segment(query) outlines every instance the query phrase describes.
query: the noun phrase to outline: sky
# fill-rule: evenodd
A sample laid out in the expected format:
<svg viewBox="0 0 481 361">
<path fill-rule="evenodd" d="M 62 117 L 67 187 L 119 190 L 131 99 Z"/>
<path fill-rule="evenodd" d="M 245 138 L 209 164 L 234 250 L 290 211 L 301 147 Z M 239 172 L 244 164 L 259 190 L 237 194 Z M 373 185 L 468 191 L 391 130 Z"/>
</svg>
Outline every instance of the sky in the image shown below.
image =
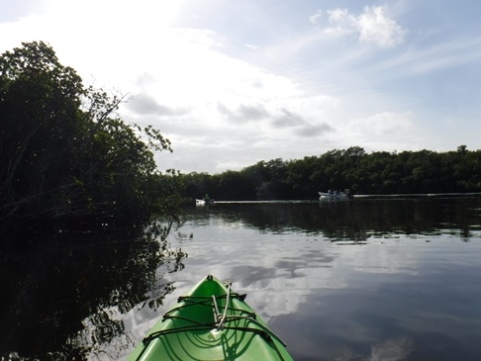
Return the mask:
<svg viewBox="0 0 481 361">
<path fill-rule="evenodd" d="M 481 2 L 477 0 L 390 0 L 386 1 L 358 0 L 179 0 L 172 1 L 145 0 L 0 0 L 0 53 L 21 46 L 22 42 L 43 41 L 52 46 L 62 64 L 73 67 L 88 85 L 93 85 L 114 94 L 128 96 L 117 112 L 129 124 L 152 125 L 172 142 L 173 152 L 155 154 L 159 170 L 174 168 L 185 173 L 194 172 L 220 173 L 229 170 L 240 170 L 257 162 L 280 158 L 290 160 L 319 155 L 331 150 L 360 146 L 368 152 L 415 150 L 449 151 L 465 144 L 469 150 L 480 149 L 481 119 Z"/>
</svg>

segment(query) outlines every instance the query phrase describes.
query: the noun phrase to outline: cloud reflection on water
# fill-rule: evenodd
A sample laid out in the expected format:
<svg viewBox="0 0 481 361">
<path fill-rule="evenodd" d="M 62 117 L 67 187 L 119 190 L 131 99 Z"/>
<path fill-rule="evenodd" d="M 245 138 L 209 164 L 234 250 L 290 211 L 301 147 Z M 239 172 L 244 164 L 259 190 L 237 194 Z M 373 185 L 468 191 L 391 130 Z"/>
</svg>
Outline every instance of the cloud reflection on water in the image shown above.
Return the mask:
<svg viewBox="0 0 481 361">
<path fill-rule="evenodd" d="M 371 355 L 369 356 L 368 361 L 402 361 L 412 352 L 413 348 L 413 340 L 409 337 L 405 336 L 397 339 L 387 340 L 379 344 L 373 345 L 371 348 Z"/>
<path fill-rule="evenodd" d="M 343 227 L 343 223 L 329 224 L 315 212 L 326 212 L 322 209 L 301 209 L 304 228 L 292 227 L 293 216 L 283 208 L 286 225 L 271 231 L 260 213 L 246 215 L 210 213 L 198 221 L 194 218 L 186 226 L 185 233 L 194 233 L 194 241 L 184 246 L 188 256 L 183 271 L 168 276 L 170 281 L 183 282 L 181 288 L 186 291 L 202 276 L 211 272 L 222 279 L 231 279 L 235 291 L 248 293 L 247 300 L 287 343 L 296 360 L 382 361 L 402 361 L 419 357 L 418 347 L 428 348 L 436 360 L 449 360 L 449 354 L 442 355 L 438 339 L 449 341 L 453 350 L 468 349 L 477 330 L 481 331 L 481 322 L 473 322 L 472 318 L 480 314 L 477 300 L 481 300 L 481 291 L 466 293 L 479 279 L 473 269 L 479 269 L 479 255 L 481 247 L 477 242 L 462 242 L 449 231 L 439 232 L 430 224 L 425 232 L 421 211 L 417 213 L 416 227 L 410 227 L 410 234 L 402 234 L 396 217 L 391 219 L 393 231 L 384 223 L 380 223 L 383 228 L 378 232 L 374 221 L 369 232 L 361 228 L 365 224 L 362 211 L 344 219 L 354 219 L 356 232 L 338 232 L 336 226 Z M 392 214 L 400 205 L 384 205 L 382 211 L 375 207 L 371 215 Z M 356 235 L 370 233 L 369 237 L 348 239 L 337 236 L 348 234 Z M 265 214 L 272 216 L 267 208 Z M 470 328 L 461 330 L 465 324 Z M 334 219 L 340 220 L 336 212 Z M 429 220 L 435 216 L 429 213 Z"/>
</svg>

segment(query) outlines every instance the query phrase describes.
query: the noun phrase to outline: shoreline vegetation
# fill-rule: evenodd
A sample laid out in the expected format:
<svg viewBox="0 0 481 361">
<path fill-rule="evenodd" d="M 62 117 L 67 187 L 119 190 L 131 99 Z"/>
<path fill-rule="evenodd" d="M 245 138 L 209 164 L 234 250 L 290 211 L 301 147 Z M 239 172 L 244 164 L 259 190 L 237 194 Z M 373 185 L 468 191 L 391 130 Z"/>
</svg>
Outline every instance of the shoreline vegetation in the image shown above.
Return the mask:
<svg viewBox="0 0 481 361">
<path fill-rule="evenodd" d="M 481 150 L 471 151 L 461 144 L 455 151 L 437 152 L 427 150 L 395 152 L 387 152 L 383 151 L 368 153 L 361 147 L 356 146 L 343 150 L 332 150 L 318 156 L 307 156 L 302 159 L 292 160 L 275 159 L 266 162 L 262 161 L 238 171 L 227 171 L 220 174 L 211 175 L 206 173 L 191 173 L 181 176 L 186 197 L 199 196 L 206 193 L 216 200 L 289 199 L 316 199 L 318 191 L 337 190 L 349 190 L 351 195 L 404 195 L 408 196 L 440 194 L 481 193 Z"/>
<path fill-rule="evenodd" d="M 463 144 L 454 151 L 436 152 L 427 150 L 394 152 L 367 152 L 357 145 L 344 150 L 332 150 L 318 156 L 309 156 L 295 160 L 274 159 L 269 161 L 262 161 L 238 171 L 229 170 L 218 174 L 199 173 L 195 172 L 183 174 L 175 170 L 159 171 L 154 159 L 154 152 L 172 150 L 170 141 L 152 126 L 143 127 L 126 123 L 115 113 L 120 104 L 126 101 L 126 96 L 109 95 L 104 90 L 85 85 L 74 69 L 60 64 L 53 49 L 43 42 L 30 42 L 0 55 L 0 157 L 3 161 L 0 170 L 0 221 L 5 232 L 15 231 L 36 232 L 43 230 L 95 231 L 118 227 L 126 228 L 144 224 L 152 214 L 167 216 L 180 223 L 182 205 L 191 203 L 207 194 L 215 200 L 292 199 L 317 199 L 319 191 L 348 189 L 353 194 L 371 194 L 375 195 L 398 194 L 471 193 L 481 192 L 481 150 L 471 151 Z"/>
<path fill-rule="evenodd" d="M 178 172 L 170 170 L 163 173 L 158 171 L 154 159 L 154 151 L 172 151 L 170 141 L 162 136 L 159 131 L 151 126 L 142 127 L 125 123 L 115 112 L 126 96 L 109 95 L 104 90 L 85 85 L 74 69 L 60 64 L 53 49 L 43 42 L 30 42 L 0 55 L 0 158 L 2 162 L 0 170 L 0 220 L 3 232 L 9 234 L 18 231 L 29 234 L 62 229 L 85 231 L 103 229 L 106 225 L 125 228 L 143 223 L 153 213 L 166 215 L 178 220 L 181 201 L 179 196 Z"/>
</svg>

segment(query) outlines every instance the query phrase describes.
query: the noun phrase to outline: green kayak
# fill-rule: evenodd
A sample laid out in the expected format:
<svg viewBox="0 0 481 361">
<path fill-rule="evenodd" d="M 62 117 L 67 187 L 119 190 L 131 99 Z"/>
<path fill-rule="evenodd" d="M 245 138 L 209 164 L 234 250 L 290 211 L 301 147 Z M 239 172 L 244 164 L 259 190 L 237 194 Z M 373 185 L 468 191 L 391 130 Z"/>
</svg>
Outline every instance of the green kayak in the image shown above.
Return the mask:
<svg viewBox="0 0 481 361">
<path fill-rule="evenodd" d="M 165 313 L 162 319 L 155 324 L 141 343 L 137 346 L 129 357 L 127 361 L 204 360 L 286 360 L 293 360 L 287 351 L 282 340 L 271 331 L 265 323 L 244 300 L 246 296 L 233 292 L 229 283 L 223 283 L 214 277 L 209 275 L 197 284 L 188 295 L 179 297 L 178 302 Z"/>
</svg>

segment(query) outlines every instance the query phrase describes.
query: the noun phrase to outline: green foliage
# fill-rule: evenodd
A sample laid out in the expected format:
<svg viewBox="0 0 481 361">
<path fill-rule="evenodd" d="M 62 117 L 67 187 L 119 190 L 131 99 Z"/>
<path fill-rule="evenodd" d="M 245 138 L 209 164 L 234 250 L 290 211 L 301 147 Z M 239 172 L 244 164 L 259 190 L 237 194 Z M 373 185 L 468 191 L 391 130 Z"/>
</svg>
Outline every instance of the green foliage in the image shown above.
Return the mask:
<svg viewBox="0 0 481 361">
<path fill-rule="evenodd" d="M 152 151 L 171 150 L 170 142 L 151 126 L 143 128 L 136 125 L 128 125 L 113 114 L 124 98 L 108 95 L 105 91 L 83 86 L 81 79 L 72 68 L 61 65 L 51 47 L 42 42 L 31 42 L 0 55 L 0 158 L 2 162 L 0 169 L 0 219 L 19 220 L 50 220 L 61 217 L 104 217 L 130 219 L 146 218 L 151 212 L 164 209 L 164 198 L 156 188 L 160 181 L 171 182 L 172 174 L 157 173 Z"/>
<path fill-rule="evenodd" d="M 257 198 L 278 199 L 312 198 L 317 196 L 317 192 L 332 189 L 348 189 L 359 194 L 394 194 L 472 192 L 481 192 L 481 150 L 469 151 L 465 146 L 461 146 L 455 151 L 440 153 L 426 150 L 416 151 L 405 151 L 400 153 L 378 152 L 367 154 L 363 148 L 355 146 L 344 150 L 331 150 L 319 156 L 312 156 L 297 160 L 284 161 L 280 159 L 259 162 L 240 171 L 229 171 L 216 175 L 210 176 L 204 173 L 200 175 L 195 173 L 186 176 L 190 186 L 186 188 L 186 196 L 191 197 L 207 193 L 217 199 L 253 199 Z"/>
</svg>

